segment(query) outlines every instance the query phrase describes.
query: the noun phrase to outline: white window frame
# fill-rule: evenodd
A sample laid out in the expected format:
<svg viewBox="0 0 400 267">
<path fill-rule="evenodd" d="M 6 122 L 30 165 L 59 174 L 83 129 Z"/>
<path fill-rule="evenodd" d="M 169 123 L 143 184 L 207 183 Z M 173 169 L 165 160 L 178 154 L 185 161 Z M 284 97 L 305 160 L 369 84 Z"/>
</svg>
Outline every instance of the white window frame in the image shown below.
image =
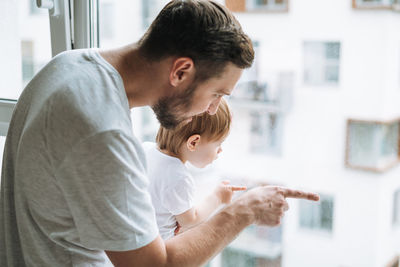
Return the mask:
<svg viewBox="0 0 400 267">
<path fill-rule="evenodd" d="M 98 47 L 99 42 L 98 33 L 98 0 L 36 0 L 38 7 L 44 8 L 49 10 L 50 29 L 51 38 L 52 56 L 54 56 L 63 51 L 80 48 Z M 0 97 L 0 136 L 6 136 L 13 111 L 18 100 L 2 99 Z"/>
</svg>

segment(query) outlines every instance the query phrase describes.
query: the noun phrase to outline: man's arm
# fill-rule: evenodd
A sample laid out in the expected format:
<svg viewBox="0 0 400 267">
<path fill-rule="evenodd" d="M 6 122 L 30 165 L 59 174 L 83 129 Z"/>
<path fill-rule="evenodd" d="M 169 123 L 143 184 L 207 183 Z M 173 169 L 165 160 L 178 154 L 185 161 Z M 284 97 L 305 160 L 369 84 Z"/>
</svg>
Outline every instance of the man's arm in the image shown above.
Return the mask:
<svg viewBox="0 0 400 267">
<path fill-rule="evenodd" d="M 164 242 L 159 236 L 148 245 L 138 249 L 124 252 L 116 252 L 106 251 L 108 256 L 116 267 L 135 266 L 200 266 L 208 261 L 228 244 L 247 226 L 253 223 L 264 225 L 274 226 L 278 225 L 285 211 L 289 209 L 285 198 L 299 198 L 317 201 L 320 197 L 313 193 L 309 193 L 280 187 L 270 186 L 253 188 L 236 199 L 232 204 L 227 206 L 207 221 L 187 231 Z"/>
</svg>

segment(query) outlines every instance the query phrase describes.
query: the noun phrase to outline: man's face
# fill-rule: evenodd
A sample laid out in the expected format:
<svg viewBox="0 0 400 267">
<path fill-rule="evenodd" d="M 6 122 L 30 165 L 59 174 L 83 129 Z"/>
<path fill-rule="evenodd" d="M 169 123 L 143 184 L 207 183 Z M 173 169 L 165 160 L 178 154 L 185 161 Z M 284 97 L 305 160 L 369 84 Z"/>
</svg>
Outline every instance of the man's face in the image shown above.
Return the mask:
<svg viewBox="0 0 400 267">
<path fill-rule="evenodd" d="M 204 112 L 208 112 L 213 115 L 217 111 L 221 98 L 225 95 L 230 95 L 242 73 L 243 70 L 230 63 L 228 63 L 223 73 L 219 77 L 211 78 L 201 83 L 194 82 L 188 86 L 183 90 L 170 96 L 163 97 L 152 107 L 161 125 L 168 129 L 174 128 L 181 123 L 188 123 L 193 116 L 200 114 Z"/>
</svg>

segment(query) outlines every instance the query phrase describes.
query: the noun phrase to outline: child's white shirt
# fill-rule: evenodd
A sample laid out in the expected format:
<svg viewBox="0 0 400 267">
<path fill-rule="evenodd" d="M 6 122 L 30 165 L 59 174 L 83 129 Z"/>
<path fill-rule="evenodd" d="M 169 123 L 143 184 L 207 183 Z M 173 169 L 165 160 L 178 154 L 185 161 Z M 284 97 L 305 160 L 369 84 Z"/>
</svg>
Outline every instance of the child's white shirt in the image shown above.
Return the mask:
<svg viewBox="0 0 400 267">
<path fill-rule="evenodd" d="M 146 153 L 148 175 L 150 183 L 149 190 L 155 210 L 157 223 L 161 237 L 165 240 L 174 236 L 174 231 L 176 227 L 176 220 L 175 216 L 184 213 L 193 207 L 193 203 L 195 187 L 193 178 L 185 166 L 180 159 L 165 154 L 158 150 L 155 143 L 145 142 L 143 146 Z"/>
</svg>

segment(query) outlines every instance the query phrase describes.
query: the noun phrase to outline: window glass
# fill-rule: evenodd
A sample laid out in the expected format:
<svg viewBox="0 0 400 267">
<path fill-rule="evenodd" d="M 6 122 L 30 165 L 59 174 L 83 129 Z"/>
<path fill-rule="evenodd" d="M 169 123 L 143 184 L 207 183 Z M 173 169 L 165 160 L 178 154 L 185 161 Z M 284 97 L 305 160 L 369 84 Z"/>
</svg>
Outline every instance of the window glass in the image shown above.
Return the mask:
<svg viewBox="0 0 400 267">
<path fill-rule="evenodd" d="M 2 3 L 3 7 L 0 11 L 0 22 L 8 27 L 1 27 L 2 41 L 0 45 L 1 57 L 0 70 L 2 74 L 2 81 L 0 84 L 0 98 L 11 99 L 17 99 L 25 86 L 30 80 L 40 69 L 45 64 L 51 59 L 51 53 L 50 36 L 48 11 L 37 8 L 35 0 L 26 0 L 18 1 L 4 0 Z"/>
<path fill-rule="evenodd" d="M 328 6 L 306 1 L 290 1 L 280 0 L 217 0 L 240 11 L 234 14 L 253 41 L 256 60 L 250 69 L 245 70 L 231 97 L 227 98 L 233 113 L 232 130 L 223 145 L 223 151 L 215 162 L 204 169 L 189 167 L 197 183 L 197 202 L 202 200 L 219 181 L 227 179 L 232 183 L 251 187 L 257 184 L 279 185 L 323 193 L 319 203 L 288 199 L 290 208 L 279 227 L 250 226 L 207 265 L 211 267 L 246 266 L 306 266 L 310 267 L 331 266 L 356 266 L 375 267 L 386 266 L 398 252 L 399 234 L 396 227 L 384 228 L 398 221 L 398 193 L 394 198 L 394 212 L 381 212 L 389 208 L 373 198 L 388 199 L 400 185 L 398 159 L 398 143 L 399 127 L 395 117 L 386 114 L 387 107 L 381 95 L 390 96 L 395 90 L 387 87 L 386 79 L 396 80 L 399 71 L 387 72 L 399 67 L 393 56 L 397 53 L 386 42 L 398 43 L 398 33 L 386 25 L 400 25 L 400 17 L 372 11 L 367 13 L 353 12 L 350 0 L 345 6 L 341 1 L 332 1 Z M 105 49 L 123 46 L 139 39 L 167 1 L 159 0 L 142 0 L 130 1 L 100 0 L 100 46 Z M 153 141 L 159 125 L 150 108 L 134 108 L 132 114 L 134 132 L 143 141 Z M 366 231 L 391 233 L 385 236 L 365 235 Z M 283 8 L 289 12 L 251 12 L 262 10 L 280 10 Z M 373 5 L 386 1 L 361 1 Z M 347 126 L 346 122 L 352 117 L 356 119 Z M 389 33 L 382 38 L 382 28 Z M 385 172 L 388 165 L 395 167 Z M 391 99 L 399 99 L 394 94 Z M 399 109 L 392 114 L 400 114 Z M 345 168 L 353 166 L 362 168 Z M 339 90 L 328 90 L 333 87 Z"/>
<path fill-rule="evenodd" d="M 390 123 L 361 122 L 351 121 L 349 125 L 348 158 L 348 163 L 350 166 L 359 167 L 370 168 L 378 170 L 388 167 L 399 160 L 399 122 L 397 121 Z"/>
<path fill-rule="evenodd" d="M 339 81 L 340 53 L 340 43 L 336 42 L 304 42 L 304 81 L 306 84 L 315 85 L 337 84 Z"/>
<path fill-rule="evenodd" d="M 288 5 L 287 4 L 287 0 L 247 0 L 246 3 L 246 7 L 248 11 L 257 10 L 267 10 L 276 11 L 283 10 L 287 9 Z"/>
<path fill-rule="evenodd" d="M 321 199 L 319 203 L 307 202 L 301 202 L 299 212 L 300 210 L 300 227 L 309 229 L 314 230 L 320 230 L 330 232 L 332 231 L 333 219 L 333 206 L 334 208 L 333 198 L 328 196 L 320 195 Z"/>
</svg>

